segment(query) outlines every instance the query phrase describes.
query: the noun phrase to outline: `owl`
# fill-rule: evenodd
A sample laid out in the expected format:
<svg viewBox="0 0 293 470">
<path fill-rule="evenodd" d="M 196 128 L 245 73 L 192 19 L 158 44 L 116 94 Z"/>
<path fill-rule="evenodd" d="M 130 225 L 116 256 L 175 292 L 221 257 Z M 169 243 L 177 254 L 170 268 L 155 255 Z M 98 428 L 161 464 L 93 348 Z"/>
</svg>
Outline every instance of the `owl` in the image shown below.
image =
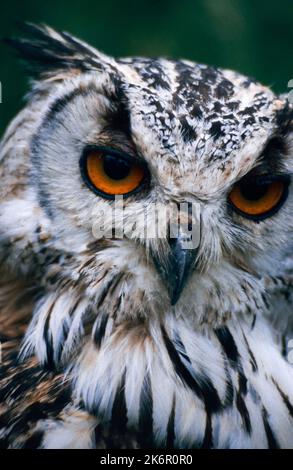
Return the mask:
<svg viewBox="0 0 293 470">
<path fill-rule="evenodd" d="M 181 448 L 293 448 L 293 369 L 287 349 L 292 332 L 293 216 L 293 194 L 291 176 L 293 169 L 293 107 L 286 95 L 276 96 L 270 89 L 238 73 L 184 60 L 139 57 L 114 59 L 65 32 L 42 26 L 27 24 L 25 38 L 7 40 L 27 62 L 33 79 L 24 109 L 13 119 L 2 139 L 0 149 L 0 325 L 2 352 L 0 390 L 0 439 L 2 448 Z M 187 209 L 184 226 L 179 219 L 176 236 L 167 231 L 150 238 L 122 231 L 142 214 L 148 228 L 156 222 L 147 216 L 158 203 L 168 207 L 197 206 L 199 215 L 196 221 Z M 197 244 L 186 246 L 187 230 L 194 222 L 199 226 Z M 108 233 L 97 237 L 92 227 L 103 224 Z M 115 208 L 117 237 L 113 231 L 110 216 Z M 166 227 L 173 225 L 173 212 L 167 211 Z"/>
</svg>

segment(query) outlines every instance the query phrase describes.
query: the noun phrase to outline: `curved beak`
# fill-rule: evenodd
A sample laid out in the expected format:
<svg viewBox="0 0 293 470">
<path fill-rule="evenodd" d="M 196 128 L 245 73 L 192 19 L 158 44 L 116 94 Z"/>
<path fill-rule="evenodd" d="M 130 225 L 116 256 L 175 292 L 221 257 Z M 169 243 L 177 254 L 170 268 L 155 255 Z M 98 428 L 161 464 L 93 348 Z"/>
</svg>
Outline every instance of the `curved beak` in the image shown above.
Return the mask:
<svg viewBox="0 0 293 470">
<path fill-rule="evenodd" d="M 157 270 L 167 289 L 171 300 L 171 305 L 175 305 L 179 299 L 188 279 L 196 264 L 196 260 L 198 252 L 198 248 L 186 248 L 186 234 L 179 233 L 178 237 L 169 239 L 169 245 L 170 249 L 168 254 L 164 261 L 153 255 L 153 259 Z"/>
<path fill-rule="evenodd" d="M 182 247 L 182 242 L 180 238 L 174 240 L 171 244 L 171 249 L 170 262 L 172 266 L 168 273 L 166 273 L 167 276 L 166 281 L 169 288 L 169 293 L 171 301 L 171 305 L 175 305 L 179 299 L 189 277 L 191 273 L 195 266 L 196 256 L 197 258 L 198 249 L 187 249 Z"/>
</svg>

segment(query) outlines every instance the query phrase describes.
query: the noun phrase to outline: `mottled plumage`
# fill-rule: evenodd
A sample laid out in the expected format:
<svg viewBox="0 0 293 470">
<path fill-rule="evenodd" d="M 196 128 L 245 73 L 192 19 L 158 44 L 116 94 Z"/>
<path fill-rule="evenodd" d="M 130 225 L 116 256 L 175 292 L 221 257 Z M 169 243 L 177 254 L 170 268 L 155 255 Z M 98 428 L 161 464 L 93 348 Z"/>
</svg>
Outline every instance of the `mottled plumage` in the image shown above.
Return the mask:
<svg viewBox="0 0 293 470">
<path fill-rule="evenodd" d="M 0 254 L 1 272 L 0 295 L 0 327 L 3 360 L 0 384 L 0 438 L 2 447 L 76 448 L 139 447 L 198 448 L 293 448 L 293 367 L 287 360 L 286 346 L 292 331 L 292 189 L 290 182 L 293 166 L 292 106 L 285 96 L 276 96 L 271 90 L 240 74 L 182 60 L 136 58 L 112 59 L 66 33 L 57 32 L 51 28 L 28 25 L 27 29 L 34 39 L 9 41 L 27 61 L 35 78 L 25 107 L 8 127 L 0 145 Z M 94 239 L 92 224 L 109 202 L 89 189 L 80 173 L 80 160 L 85 148 L 96 145 L 114 148 L 142 161 L 147 166 L 150 177 L 148 185 L 125 200 L 125 217 L 131 220 L 138 200 L 147 213 L 153 202 L 174 203 L 195 201 L 201 208 L 201 243 L 190 261 L 189 273 L 172 303 L 169 293 L 179 282 L 170 259 L 170 240 Z M 264 175 L 286 181 L 286 196 L 268 218 L 245 217 L 232 207 L 228 197 L 235 184 L 247 176 Z"/>
</svg>

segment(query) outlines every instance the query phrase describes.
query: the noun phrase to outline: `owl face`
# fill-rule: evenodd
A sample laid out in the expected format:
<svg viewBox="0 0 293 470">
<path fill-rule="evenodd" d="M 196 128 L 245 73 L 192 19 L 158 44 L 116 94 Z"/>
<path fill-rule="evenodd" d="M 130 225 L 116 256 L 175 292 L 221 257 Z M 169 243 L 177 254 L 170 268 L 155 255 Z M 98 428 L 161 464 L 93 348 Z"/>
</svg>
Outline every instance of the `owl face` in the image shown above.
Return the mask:
<svg viewBox="0 0 293 470">
<path fill-rule="evenodd" d="M 217 325 L 233 314 L 248 314 L 256 303 L 263 304 L 263 277 L 277 268 L 289 246 L 293 225 L 291 176 L 293 165 L 292 138 L 292 108 L 285 97 L 278 97 L 267 88 L 239 74 L 185 61 L 137 58 L 116 60 L 108 57 L 65 33 L 58 33 L 48 28 L 31 27 L 35 41 L 11 41 L 30 62 L 36 62 L 40 71 L 25 109 L 12 123 L 1 145 L 2 199 L 0 213 L 0 236 L 2 255 L 8 268 L 30 278 L 46 295 L 37 305 L 27 347 L 37 349 L 45 362 L 50 354 L 57 363 L 62 350 L 68 353 L 83 328 L 83 334 L 101 335 L 101 318 L 109 318 L 115 323 L 157 320 L 170 316 L 186 318 L 198 328 Z M 127 237 L 98 239 L 93 236 L 93 224 L 102 222 L 107 225 L 115 196 L 123 194 L 123 209 L 118 209 L 116 230 L 136 215 L 138 206 L 146 214 L 155 203 L 169 204 L 196 203 L 200 208 L 200 241 L 196 248 L 189 250 L 183 248 L 179 234 L 175 240 L 167 236 L 148 239 Z"/>
</svg>

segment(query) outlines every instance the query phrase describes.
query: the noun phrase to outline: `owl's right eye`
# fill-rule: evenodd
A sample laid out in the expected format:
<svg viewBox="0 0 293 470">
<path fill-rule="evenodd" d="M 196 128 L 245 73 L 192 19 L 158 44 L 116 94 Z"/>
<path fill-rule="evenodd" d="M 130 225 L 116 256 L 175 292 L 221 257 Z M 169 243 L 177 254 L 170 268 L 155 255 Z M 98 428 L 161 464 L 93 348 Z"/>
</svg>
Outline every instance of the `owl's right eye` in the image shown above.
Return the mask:
<svg viewBox="0 0 293 470">
<path fill-rule="evenodd" d="M 148 177 L 148 173 L 145 165 L 124 154 L 113 149 L 101 148 L 96 148 L 86 151 L 81 160 L 81 172 L 84 179 L 87 184 L 93 191 L 102 196 L 108 198 L 113 198 L 118 195 L 128 196 L 139 190 Z"/>
</svg>

